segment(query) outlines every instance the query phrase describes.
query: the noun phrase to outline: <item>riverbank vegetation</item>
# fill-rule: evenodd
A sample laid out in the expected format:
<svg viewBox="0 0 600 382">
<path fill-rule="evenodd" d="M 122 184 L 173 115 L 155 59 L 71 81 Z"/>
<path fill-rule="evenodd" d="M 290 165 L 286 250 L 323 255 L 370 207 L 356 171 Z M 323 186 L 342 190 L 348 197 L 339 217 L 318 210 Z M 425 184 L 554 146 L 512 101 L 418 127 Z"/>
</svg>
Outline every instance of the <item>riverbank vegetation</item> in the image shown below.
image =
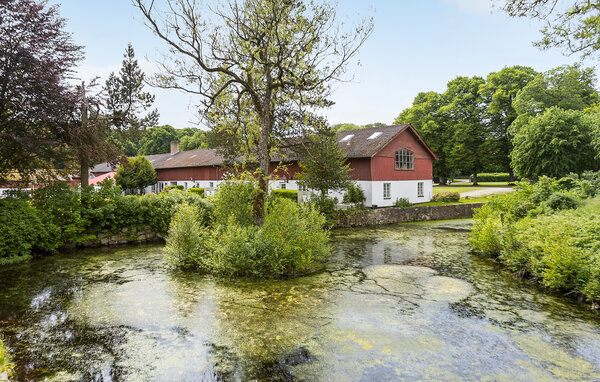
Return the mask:
<svg viewBox="0 0 600 382">
<path fill-rule="evenodd" d="M 249 178 L 244 180 L 230 180 L 220 185 L 219 191 L 214 199 L 214 219 L 208 221 L 198 218 L 203 215 L 198 211 L 198 206 L 183 204 L 177 207 L 167 238 L 165 253 L 165 260 L 175 268 L 222 276 L 263 277 L 288 277 L 313 271 L 321 267 L 324 259 L 329 253 L 329 234 L 325 228 L 325 218 L 313 204 L 300 205 L 286 197 L 273 194 L 268 199 L 264 223 L 260 226 L 254 224 L 252 205 L 256 192 L 260 192 L 255 180 Z"/>
<path fill-rule="evenodd" d="M 470 241 L 473 248 L 485 254 L 496 257 L 510 269 L 521 276 L 530 277 L 551 289 L 575 295 L 596 304 L 600 298 L 600 173 L 587 172 L 580 176 L 574 175 L 559 179 L 543 177 L 535 184 L 519 183 L 519 190 L 512 193 L 493 197 L 489 202 L 476 212 Z"/>
<path fill-rule="evenodd" d="M 178 204 L 185 203 L 196 206 L 203 221 L 211 218 L 211 205 L 204 199 L 194 193 L 172 192 L 139 196 L 135 195 L 123 196 L 121 189 L 110 180 L 105 180 L 98 190 L 88 189 L 83 191 L 71 188 L 64 183 L 58 183 L 34 191 L 32 195 L 18 194 L 13 197 L 0 199 L 0 265 L 14 263 L 30 259 L 34 253 L 38 254 L 51 253 L 60 248 L 97 240 L 99 234 L 141 230 L 147 227 L 152 231 L 163 235 L 167 233 L 171 219 L 173 207 Z"/>
<path fill-rule="evenodd" d="M 3 342 L 0 338 L 0 380 L 8 380 L 8 381 L 12 380 L 12 376 L 14 368 L 14 364 L 12 363 L 10 355 L 7 348 Z"/>
</svg>

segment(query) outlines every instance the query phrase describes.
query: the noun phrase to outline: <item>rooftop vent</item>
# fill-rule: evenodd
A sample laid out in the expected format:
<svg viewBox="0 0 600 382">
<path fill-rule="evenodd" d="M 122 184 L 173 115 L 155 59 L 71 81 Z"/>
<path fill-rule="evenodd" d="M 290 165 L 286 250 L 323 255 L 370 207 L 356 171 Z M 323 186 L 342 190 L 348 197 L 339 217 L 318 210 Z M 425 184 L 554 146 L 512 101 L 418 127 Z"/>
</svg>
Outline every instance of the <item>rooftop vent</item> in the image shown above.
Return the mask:
<svg viewBox="0 0 600 382">
<path fill-rule="evenodd" d="M 381 135 L 383 133 L 381 132 L 376 132 L 374 133 L 366 139 L 375 139 Z"/>
<path fill-rule="evenodd" d="M 349 134 L 351 135 L 348 135 L 341 139 L 341 142 L 346 142 L 353 138 L 354 136 L 354 134 Z"/>
</svg>

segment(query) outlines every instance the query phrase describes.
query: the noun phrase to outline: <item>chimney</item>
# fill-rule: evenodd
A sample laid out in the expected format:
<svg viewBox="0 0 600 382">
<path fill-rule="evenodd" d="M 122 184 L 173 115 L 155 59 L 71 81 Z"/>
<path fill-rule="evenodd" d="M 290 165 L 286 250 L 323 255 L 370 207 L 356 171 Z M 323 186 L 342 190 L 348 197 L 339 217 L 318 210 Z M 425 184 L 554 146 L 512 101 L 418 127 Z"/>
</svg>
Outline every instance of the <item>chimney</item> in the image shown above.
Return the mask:
<svg viewBox="0 0 600 382">
<path fill-rule="evenodd" d="M 171 154 L 175 154 L 175 153 L 179 152 L 179 141 L 171 141 L 170 146 L 170 152 Z"/>
</svg>

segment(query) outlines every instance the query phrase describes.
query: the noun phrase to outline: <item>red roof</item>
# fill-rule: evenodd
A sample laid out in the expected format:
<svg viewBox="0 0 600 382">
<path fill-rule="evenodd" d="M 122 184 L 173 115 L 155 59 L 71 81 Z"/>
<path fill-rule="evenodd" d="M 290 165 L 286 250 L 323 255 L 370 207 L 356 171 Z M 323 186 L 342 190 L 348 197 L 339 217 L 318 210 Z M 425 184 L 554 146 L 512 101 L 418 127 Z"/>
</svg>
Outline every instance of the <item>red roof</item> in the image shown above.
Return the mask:
<svg viewBox="0 0 600 382">
<path fill-rule="evenodd" d="M 114 178 L 114 175 L 117 173 L 115 172 L 110 172 L 93 178 L 89 180 L 89 185 L 95 185 L 103 181 L 104 179 L 109 178 Z"/>
</svg>

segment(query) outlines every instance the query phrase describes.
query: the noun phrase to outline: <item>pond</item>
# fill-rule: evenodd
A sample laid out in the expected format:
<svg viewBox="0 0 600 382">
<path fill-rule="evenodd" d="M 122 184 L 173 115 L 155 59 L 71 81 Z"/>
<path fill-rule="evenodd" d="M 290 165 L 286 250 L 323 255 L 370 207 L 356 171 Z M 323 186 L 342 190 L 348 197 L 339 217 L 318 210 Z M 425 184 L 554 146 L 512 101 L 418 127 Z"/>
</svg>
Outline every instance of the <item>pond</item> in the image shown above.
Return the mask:
<svg viewBox="0 0 600 382">
<path fill-rule="evenodd" d="M 470 252 L 467 240 L 469 220 L 384 226 L 377 229 L 351 229 L 334 231 L 334 251 L 324 272 L 287 281 L 224 280 L 167 271 L 161 259 L 162 247 L 157 245 L 71 252 L 0 270 L 0 333 L 13 351 L 18 380 L 95 381 L 261 380 L 360 381 L 411 379 L 458 380 L 588 380 L 600 377 L 600 317 L 587 306 L 561 296 L 550 295 L 528 281 L 518 280 L 491 260 Z"/>
</svg>

